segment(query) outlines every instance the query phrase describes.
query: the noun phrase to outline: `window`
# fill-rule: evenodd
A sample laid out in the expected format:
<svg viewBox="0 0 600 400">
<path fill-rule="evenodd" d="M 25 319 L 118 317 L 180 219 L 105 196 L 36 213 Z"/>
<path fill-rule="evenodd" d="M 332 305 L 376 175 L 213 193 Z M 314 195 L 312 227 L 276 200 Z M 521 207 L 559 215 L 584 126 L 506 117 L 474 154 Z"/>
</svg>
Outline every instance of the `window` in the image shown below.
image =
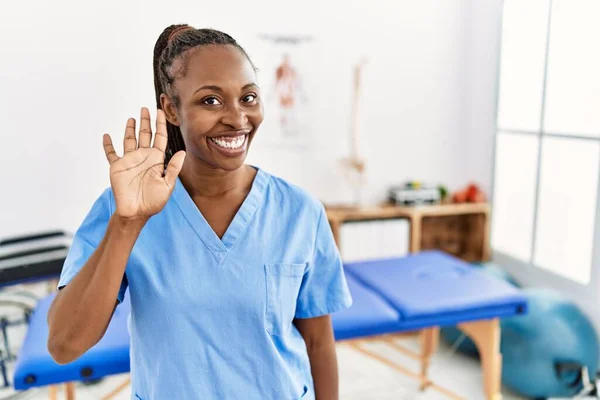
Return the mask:
<svg viewBox="0 0 600 400">
<path fill-rule="evenodd" d="M 598 184 L 600 163 L 600 51 L 600 0 L 506 0 L 504 6 L 499 78 L 493 197 L 492 246 L 495 255 L 505 256 L 525 267 L 533 268 L 587 286 L 592 279 L 597 219 Z"/>
</svg>

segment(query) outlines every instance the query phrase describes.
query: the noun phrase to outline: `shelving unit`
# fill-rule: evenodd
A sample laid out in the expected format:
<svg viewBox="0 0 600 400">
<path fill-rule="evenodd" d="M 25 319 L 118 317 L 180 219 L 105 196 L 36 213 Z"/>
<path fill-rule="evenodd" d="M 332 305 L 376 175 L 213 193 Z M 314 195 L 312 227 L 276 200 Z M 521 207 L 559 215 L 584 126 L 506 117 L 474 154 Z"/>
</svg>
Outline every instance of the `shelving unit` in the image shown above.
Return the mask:
<svg viewBox="0 0 600 400">
<path fill-rule="evenodd" d="M 486 203 L 466 203 L 462 204 L 444 204 L 406 207 L 386 204 L 377 206 L 356 208 L 335 206 L 326 206 L 327 216 L 337 244 L 341 251 L 342 241 L 341 237 L 342 225 L 349 222 L 372 221 L 392 219 L 407 219 L 409 224 L 409 251 L 414 252 L 431 249 L 437 249 L 442 250 L 470 262 L 477 262 L 488 261 L 490 257 L 489 237 L 490 233 L 490 205 Z"/>
</svg>

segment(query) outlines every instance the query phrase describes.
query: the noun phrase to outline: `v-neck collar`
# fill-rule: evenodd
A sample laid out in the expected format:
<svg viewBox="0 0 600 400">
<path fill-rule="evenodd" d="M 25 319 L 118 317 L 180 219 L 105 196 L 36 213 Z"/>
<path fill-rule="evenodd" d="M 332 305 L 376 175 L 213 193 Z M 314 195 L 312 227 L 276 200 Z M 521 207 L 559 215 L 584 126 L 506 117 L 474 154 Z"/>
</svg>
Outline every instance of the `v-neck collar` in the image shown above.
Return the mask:
<svg viewBox="0 0 600 400">
<path fill-rule="evenodd" d="M 173 197 L 182 213 L 191 226 L 218 263 L 222 264 L 227 255 L 241 236 L 251 221 L 257 210 L 262 203 L 267 185 L 269 181 L 269 175 L 259 168 L 254 167 L 257 171 L 250 190 L 231 222 L 222 238 L 219 238 L 196 205 L 178 177 L 176 181 L 176 186 L 173 193 Z"/>
</svg>

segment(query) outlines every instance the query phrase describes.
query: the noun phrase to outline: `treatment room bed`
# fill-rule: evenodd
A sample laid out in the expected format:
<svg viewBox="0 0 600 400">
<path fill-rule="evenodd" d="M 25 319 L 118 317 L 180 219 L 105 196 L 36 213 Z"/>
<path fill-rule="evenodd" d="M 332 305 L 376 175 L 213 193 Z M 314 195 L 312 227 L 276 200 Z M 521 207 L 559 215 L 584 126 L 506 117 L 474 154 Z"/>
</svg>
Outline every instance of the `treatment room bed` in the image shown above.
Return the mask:
<svg viewBox="0 0 600 400">
<path fill-rule="evenodd" d="M 443 326 L 457 326 L 474 341 L 479 349 L 484 381 L 485 398 L 489 400 L 501 400 L 500 319 L 525 313 L 527 306 L 525 298 L 518 289 L 503 281 L 486 275 L 465 262 L 439 251 L 427 251 L 405 257 L 345 264 L 348 283 L 354 302 L 351 307 L 332 316 L 336 341 L 347 345 L 419 380 L 421 389 L 433 388 L 451 398 L 460 399 L 460 395 L 436 385 L 427 375 L 431 355 L 436 351 L 439 338 L 439 328 Z M 129 371 L 129 338 L 127 328 L 127 316 L 129 312 L 129 303 L 127 295 L 122 305 L 118 307 L 106 333 L 101 341 L 76 361 L 67 365 L 58 365 L 53 361 L 46 348 L 48 331 L 46 317 L 53 295 L 41 300 L 32 316 L 28 332 L 18 357 L 14 375 L 14 387 L 19 390 L 48 385 L 67 384 L 67 399 L 75 399 L 73 382 L 105 376 Z M 421 352 L 412 356 L 420 360 L 421 371 L 413 372 L 370 351 L 362 344 L 366 341 L 379 340 L 399 351 L 410 353 L 391 340 L 398 334 L 419 331 L 421 336 Z M 114 393 L 103 397 L 108 400 Z"/>
</svg>

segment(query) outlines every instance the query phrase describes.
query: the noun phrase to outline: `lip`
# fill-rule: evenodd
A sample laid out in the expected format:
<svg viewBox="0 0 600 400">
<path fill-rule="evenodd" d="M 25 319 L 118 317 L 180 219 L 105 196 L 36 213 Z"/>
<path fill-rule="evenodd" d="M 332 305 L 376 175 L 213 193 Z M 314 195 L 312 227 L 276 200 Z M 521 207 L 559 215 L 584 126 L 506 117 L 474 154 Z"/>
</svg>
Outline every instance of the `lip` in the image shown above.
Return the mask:
<svg viewBox="0 0 600 400">
<path fill-rule="evenodd" d="M 224 131 L 214 135 L 209 136 L 209 138 L 228 137 L 234 137 L 244 135 L 249 135 L 251 131 L 251 129 L 245 129 L 241 130 L 229 131 Z"/>
</svg>

